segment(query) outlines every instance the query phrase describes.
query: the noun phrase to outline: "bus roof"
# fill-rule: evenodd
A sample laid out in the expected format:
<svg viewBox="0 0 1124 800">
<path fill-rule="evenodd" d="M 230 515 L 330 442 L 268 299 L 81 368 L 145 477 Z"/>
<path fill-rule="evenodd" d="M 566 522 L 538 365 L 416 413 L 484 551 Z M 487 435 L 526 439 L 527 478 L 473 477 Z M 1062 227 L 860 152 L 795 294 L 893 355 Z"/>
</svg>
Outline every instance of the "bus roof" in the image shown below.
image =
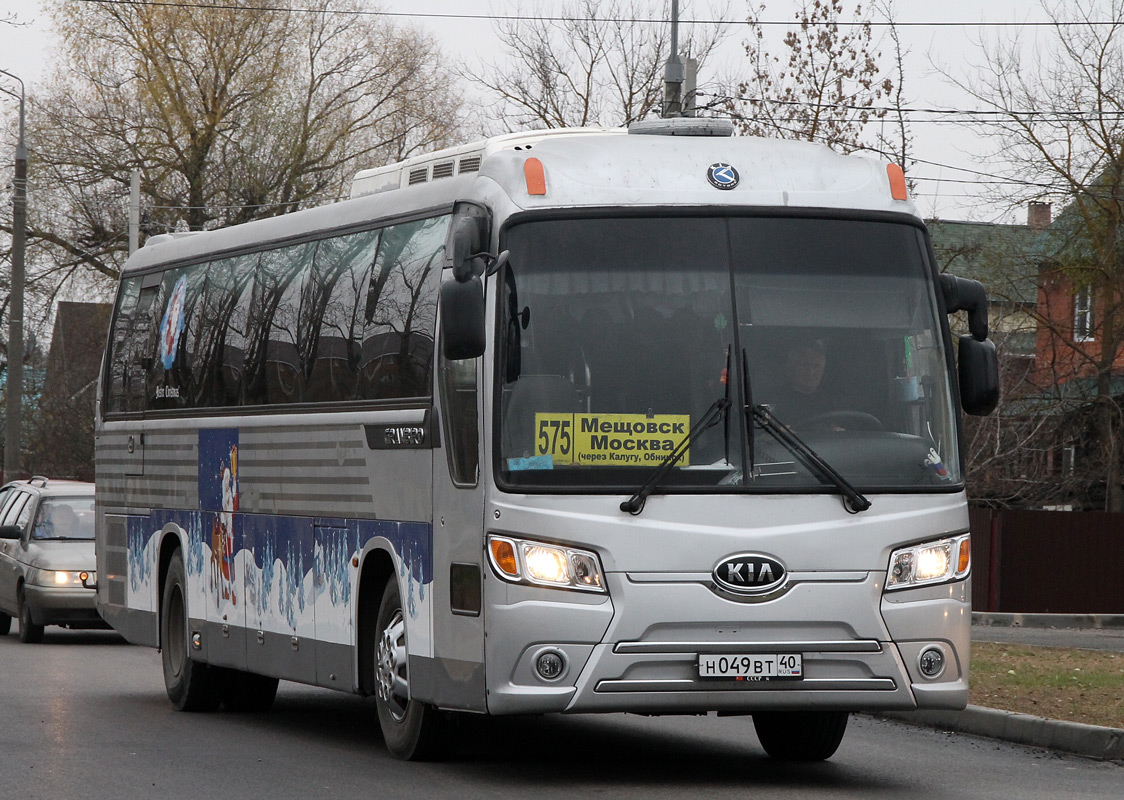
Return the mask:
<svg viewBox="0 0 1124 800">
<path fill-rule="evenodd" d="M 520 208 L 603 206 L 731 205 L 876 210 L 918 215 L 913 203 L 905 198 L 900 170 L 882 161 L 862 156 L 842 155 L 823 145 L 800 141 L 729 136 L 732 126 L 725 120 L 681 119 L 636 122 L 628 130 L 599 128 L 542 130 L 501 136 L 416 157 L 399 163 L 360 172 L 353 181 L 352 197 L 409 189 L 468 172 L 490 179 Z M 533 158 L 541 164 L 545 192 L 532 194 L 527 185 L 526 163 Z M 731 168 L 723 175 L 736 177 L 724 184 L 711 180 L 710 169 L 721 164 Z M 893 171 L 899 176 L 900 187 L 891 186 Z M 708 135 L 691 135 L 702 129 Z M 727 122 L 726 128 L 711 123 Z"/>
<path fill-rule="evenodd" d="M 558 129 L 509 134 L 416 157 L 356 174 L 350 200 L 196 235 L 156 237 L 128 260 L 124 272 L 133 272 L 161 264 L 216 255 L 258 245 L 415 214 L 423 210 L 450 207 L 456 199 L 490 201 L 503 216 L 521 210 L 561 208 L 746 207 L 797 208 L 894 212 L 921 218 L 913 202 L 905 197 L 904 179 L 897 167 L 869 157 L 838 154 L 826 146 L 807 142 L 721 135 L 721 126 L 687 120 L 661 120 L 627 129 Z M 711 135 L 690 135 L 705 127 Z"/>
</svg>

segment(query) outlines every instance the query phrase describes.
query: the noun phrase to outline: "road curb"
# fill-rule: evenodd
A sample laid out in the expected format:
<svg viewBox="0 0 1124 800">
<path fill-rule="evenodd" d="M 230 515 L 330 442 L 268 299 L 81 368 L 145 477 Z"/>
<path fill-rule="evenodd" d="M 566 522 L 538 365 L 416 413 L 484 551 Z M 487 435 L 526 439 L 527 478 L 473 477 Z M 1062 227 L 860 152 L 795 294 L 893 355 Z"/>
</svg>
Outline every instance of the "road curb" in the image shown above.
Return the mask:
<svg viewBox="0 0 1124 800">
<path fill-rule="evenodd" d="M 1003 627 L 1078 629 L 1101 629 L 1124 628 L 1124 615 L 1114 614 L 1053 614 L 1035 613 L 1031 614 L 999 612 L 972 612 L 972 625 Z"/>
<path fill-rule="evenodd" d="M 964 711 L 929 711 L 881 712 L 878 716 L 933 728 L 987 737 L 1009 742 L 1054 750 L 1100 760 L 1124 760 L 1124 730 L 1072 722 L 1047 719 L 1031 715 L 976 706 L 968 706 Z"/>
</svg>

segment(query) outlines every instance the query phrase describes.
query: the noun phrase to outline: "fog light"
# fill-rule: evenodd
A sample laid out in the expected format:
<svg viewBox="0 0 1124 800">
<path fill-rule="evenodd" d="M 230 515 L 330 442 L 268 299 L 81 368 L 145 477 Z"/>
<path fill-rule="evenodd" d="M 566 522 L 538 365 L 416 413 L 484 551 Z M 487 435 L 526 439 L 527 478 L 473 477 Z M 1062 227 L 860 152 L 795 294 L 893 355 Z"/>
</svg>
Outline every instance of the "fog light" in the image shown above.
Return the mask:
<svg viewBox="0 0 1124 800">
<path fill-rule="evenodd" d="M 197 632 L 193 632 L 191 638 L 191 642 L 193 649 L 197 650 L 201 650 L 202 646 L 201 634 Z"/>
<path fill-rule="evenodd" d="M 552 650 L 548 650 L 539 654 L 536 659 L 535 666 L 537 672 L 541 678 L 548 681 L 552 681 L 558 679 L 563 673 L 565 669 L 565 661 L 564 657 L 560 652 Z"/>
<path fill-rule="evenodd" d="M 943 652 L 938 648 L 932 647 L 924 650 L 920 655 L 918 661 L 919 668 L 923 675 L 929 678 L 934 678 L 940 675 L 943 671 L 945 663 L 945 658 Z"/>
</svg>

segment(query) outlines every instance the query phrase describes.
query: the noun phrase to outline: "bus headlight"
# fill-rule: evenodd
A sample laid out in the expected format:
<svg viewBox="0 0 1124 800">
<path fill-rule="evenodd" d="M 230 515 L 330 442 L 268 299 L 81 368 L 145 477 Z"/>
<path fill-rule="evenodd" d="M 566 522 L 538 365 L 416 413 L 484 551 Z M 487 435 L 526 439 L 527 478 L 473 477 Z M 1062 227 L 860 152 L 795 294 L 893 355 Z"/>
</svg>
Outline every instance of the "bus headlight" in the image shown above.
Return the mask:
<svg viewBox="0 0 1124 800">
<path fill-rule="evenodd" d="M 895 550 L 891 555 L 886 584 L 887 591 L 948 582 L 965 578 L 970 570 L 970 534 L 955 537 Z"/>
<path fill-rule="evenodd" d="M 605 589 L 599 560 L 596 553 L 545 543 L 491 535 L 487 538 L 489 559 L 496 574 L 510 582 L 605 593 Z"/>
</svg>

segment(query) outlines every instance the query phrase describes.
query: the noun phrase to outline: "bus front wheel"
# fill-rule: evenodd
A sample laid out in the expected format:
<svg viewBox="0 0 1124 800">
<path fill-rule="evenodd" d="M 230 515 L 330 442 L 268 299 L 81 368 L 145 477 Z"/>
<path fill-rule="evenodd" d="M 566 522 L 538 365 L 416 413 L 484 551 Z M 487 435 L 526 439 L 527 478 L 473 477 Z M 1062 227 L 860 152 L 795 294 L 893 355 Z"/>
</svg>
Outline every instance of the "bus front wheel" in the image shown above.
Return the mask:
<svg viewBox="0 0 1124 800">
<path fill-rule="evenodd" d="M 379 722 L 387 748 L 395 756 L 404 760 L 424 760 L 435 755 L 439 742 L 440 712 L 431 706 L 411 697 L 409 681 L 406 620 L 396 582 L 392 576 L 383 591 L 376 622 L 377 639 L 374 663 L 376 691 L 376 705 Z"/>
<path fill-rule="evenodd" d="M 165 581 L 161 609 L 161 653 L 164 677 L 168 695 L 176 711 L 214 711 L 222 701 L 221 687 L 218 672 L 207 665 L 191 659 L 189 654 L 185 571 L 181 552 L 177 550 L 171 559 Z"/>
<path fill-rule="evenodd" d="M 759 741 L 769 756 L 777 760 L 796 761 L 820 761 L 830 758 L 836 751 L 843 738 L 848 720 L 848 713 L 837 711 L 810 711 L 770 712 L 753 713 L 753 722 Z"/>
</svg>

